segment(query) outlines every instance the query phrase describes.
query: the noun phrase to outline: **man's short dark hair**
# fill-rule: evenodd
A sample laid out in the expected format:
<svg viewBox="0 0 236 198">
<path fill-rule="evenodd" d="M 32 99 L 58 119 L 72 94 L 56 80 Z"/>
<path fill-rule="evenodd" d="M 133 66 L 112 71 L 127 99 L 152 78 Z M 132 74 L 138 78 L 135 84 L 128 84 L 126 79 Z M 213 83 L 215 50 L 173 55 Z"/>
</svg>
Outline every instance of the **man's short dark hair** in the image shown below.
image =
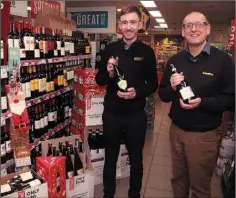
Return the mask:
<svg viewBox="0 0 236 198">
<path fill-rule="evenodd" d="M 124 7 L 123 7 L 120 13 L 120 17 L 126 14 L 131 13 L 136 13 L 138 16 L 140 20 L 141 18 L 141 13 L 138 7 L 134 5 L 128 5 Z"/>
</svg>

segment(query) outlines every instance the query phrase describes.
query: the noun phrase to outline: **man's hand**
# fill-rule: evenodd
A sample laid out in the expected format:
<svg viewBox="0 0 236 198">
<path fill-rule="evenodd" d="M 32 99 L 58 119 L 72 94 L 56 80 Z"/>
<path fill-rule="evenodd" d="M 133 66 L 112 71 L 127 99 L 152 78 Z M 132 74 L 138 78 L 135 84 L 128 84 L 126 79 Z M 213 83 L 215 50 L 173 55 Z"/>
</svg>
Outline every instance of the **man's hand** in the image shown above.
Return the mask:
<svg viewBox="0 0 236 198">
<path fill-rule="evenodd" d="M 108 61 L 107 66 L 107 70 L 109 74 L 110 79 L 111 78 L 114 78 L 114 68 L 113 64 L 118 64 L 118 58 L 117 56 L 114 60 L 114 58 L 110 58 Z"/>
<path fill-rule="evenodd" d="M 178 74 L 177 73 L 172 75 L 170 79 L 170 81 L 172 89 L 176 91 L 176 86 L 180 84 L 184 79 L 183 73 L 181 72 L 182 73 Z"/>
<path fill-rule="evenodd" d="M 198 107 L 199 107 L 199 106 L 201 102 L 201 98 L 197 98 L 192 100 L 191 101 L 190 99 L 189 104 L 185 104 L 181 98 L 180 100 L 180 104 L 182 108 L 187 109 L 189 110 L 194 109 Z"/>
<path fill-rule="evenodd" d="M 134 88 L 129 88 L 128 87 L 127 92 L 122 92 L 118 91 L 117 94 L 120 98 L 127 99 L 134 99 L 136 96 L 136 92 Z"/>
</svg>

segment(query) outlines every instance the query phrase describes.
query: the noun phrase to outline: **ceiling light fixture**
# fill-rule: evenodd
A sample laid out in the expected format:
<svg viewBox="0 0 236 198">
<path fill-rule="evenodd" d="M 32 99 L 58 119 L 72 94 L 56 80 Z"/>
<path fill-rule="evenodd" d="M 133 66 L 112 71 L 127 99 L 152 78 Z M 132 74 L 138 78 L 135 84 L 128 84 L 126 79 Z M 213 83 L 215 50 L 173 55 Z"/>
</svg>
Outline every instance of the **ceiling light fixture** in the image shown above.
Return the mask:
<svg viewBox="0 0 236 198">
<path fill-rule="evenodd" d="M 31 7 L 27 6 L 27 10 L 30 11 L 31 11 Z"/>
<path fill-rule="evenodd" d="M 161 13 L 159 12 L 161 11 L 149 11 L 150 14 L 154 17 L 162 17 Z"/>
<path fill-rule="evenodd" d="M 157 7 L 154 1 L 140 1 L 143 5 L 144 7 L 149 8 L 153 8 Z"/>
<path fill-rule="evenodd" d="M 119 8 L 116 10 L 119 12 L 121 12 L 121 9 Z"/>
<path fill-rule="evenodd" d="M 156 18 L 155 20 L 159 23 L 165 23 L 165 20 L 162 18 Z"/>
<path fill-rule="evenodd" d="M 159 25 L 161 26 L 159 27 L 168 28 L 168 25 L 164 23 Z"/>
</svg>

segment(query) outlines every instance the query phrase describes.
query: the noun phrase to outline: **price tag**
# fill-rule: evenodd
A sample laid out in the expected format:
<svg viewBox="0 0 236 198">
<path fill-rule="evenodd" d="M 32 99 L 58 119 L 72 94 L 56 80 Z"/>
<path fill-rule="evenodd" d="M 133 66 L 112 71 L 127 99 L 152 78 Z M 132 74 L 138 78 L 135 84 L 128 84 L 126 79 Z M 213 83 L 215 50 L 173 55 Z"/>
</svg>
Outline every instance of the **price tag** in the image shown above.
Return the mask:
<svg viewBox="0 0 236 198">
<path fill-rule="evenodd" d="M 31 165 L 31 161 L 30 156 L 26 156 L 28 157 L 18 158 L 16 158 L 15 160 L 16 164 L 16 167 L 28 166 Z"/>
<path fill-rule="evenodd" d="M 1 70 L 1 79 L 8 78 L 7 69 L 7 67 L 2 67 Z"/>
</svg>

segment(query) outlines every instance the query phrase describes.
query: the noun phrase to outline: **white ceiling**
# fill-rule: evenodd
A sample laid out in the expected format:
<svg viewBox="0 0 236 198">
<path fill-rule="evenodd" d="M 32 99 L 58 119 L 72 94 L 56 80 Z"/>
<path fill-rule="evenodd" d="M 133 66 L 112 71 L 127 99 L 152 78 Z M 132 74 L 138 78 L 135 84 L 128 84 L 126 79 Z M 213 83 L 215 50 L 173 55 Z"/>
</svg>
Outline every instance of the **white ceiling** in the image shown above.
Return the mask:
<svg viewBox="0 0 236 198">
<path fill-rule="evenodd" d="M 161 13 L 167 23 L 169 29 L 180 29 L 182 21 L 187 14 L 192 11 L 199 11 L 206 15 L 210 22 L 213 28 L 219 27 L 223 25 L 224 26 L 229 26 L 231 19 L 235 18 L 235 2 L 233 1 L 203 1 L 169 1 L 171 0 L 163 1 L 156 1 L 157 8 Z M 77 1 L 66 1 L 66 7 L 87 7 L 116 6 L 117 8 L 121 8 L 128 4 L 140 4 L 138 0 L 118 1 L 114 0 L 106 1 L 96 0 L 98 1 L 88 1 L 81 0 Z M 151 28 L 159 24 L 153 19 L 151 20 Z"/>
</svg>

